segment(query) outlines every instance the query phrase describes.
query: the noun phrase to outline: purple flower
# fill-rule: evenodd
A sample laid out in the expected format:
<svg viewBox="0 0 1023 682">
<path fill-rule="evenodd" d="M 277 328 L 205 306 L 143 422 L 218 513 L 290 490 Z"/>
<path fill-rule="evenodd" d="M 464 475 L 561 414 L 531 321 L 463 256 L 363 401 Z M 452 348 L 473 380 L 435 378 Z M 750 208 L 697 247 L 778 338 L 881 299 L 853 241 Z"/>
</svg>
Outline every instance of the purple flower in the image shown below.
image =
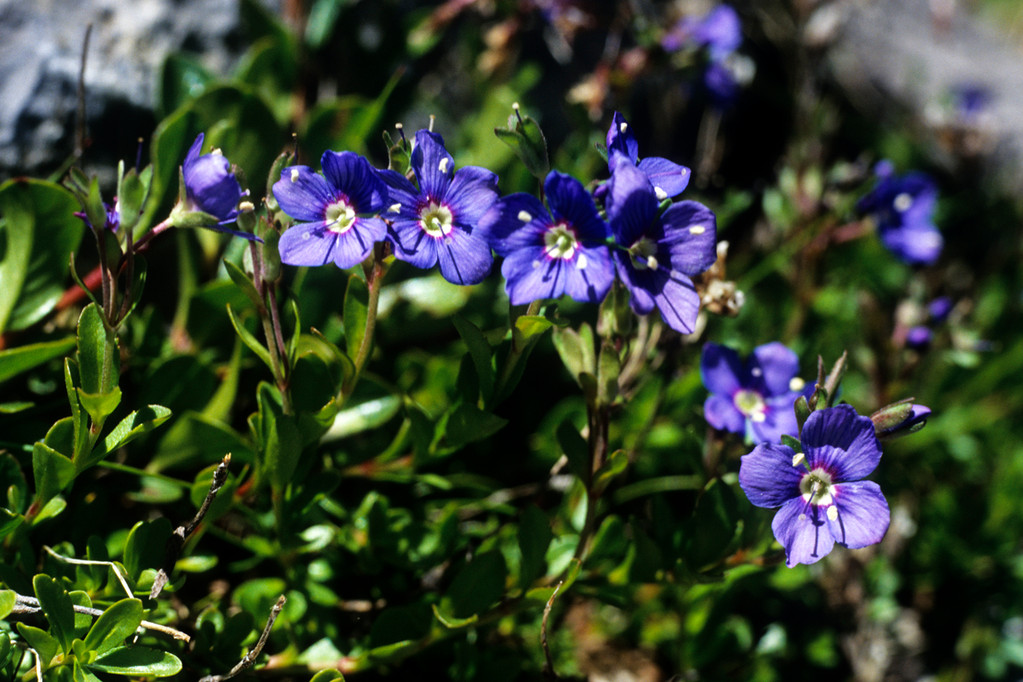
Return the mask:
<svg viewBox="0 0 1023 682">
<path fill-rule="evenodd" d="M 564 292 L 577 301 L 597 303 L 603 300 L 614 279 L 614 267 L 605 241 L 610 235 L 608 225 L 600 218 L 592 198 L 579 181 L 568 175 L 553 171 L 545 179 L 544 189 L 550 212 L 532 195 L 518 193 L 499 199 L 481 219 L 478 228 L 497 254 L 505 258 L 502 267 L 510 300 L 513 305 L 525 304 L 538 299 L 560 297 Z"/>
<path fill-rule="evenodd" d="M 706 48 L 712 61 L 720 61 L 738 49 L 742 42 L 741 22 L 735 10 L 727 5 L 720 5 L 701 17 L 687 16 L 678 21 L 662 39 L 661 43 L 665 50 L 674 51 L 685 48 Z"/>
<path fill-rule="evenodd" d="M 632 165 L 638 165 L 653 186 L 656 197 L 660 200 L 676 196 L 685 190 L 691 177 L 691 169 L 660 157 L 649 157 L 639 160 L 638 155 L 638 143 L 631 128 L 619 112 L 615 112 L 606 136 L 609 170 L 613 175 L 619 162 L 623 162 L 627 159 Z M 602 186 L 600 194 L 602 198 L 606 190 L 606 186 Z"/>
<path fill-rule="evenodd" d="M 912 327 L 906 332 L 905 345 L 910 348 L 920 350 L 924 349 L 929 346 L 933 338 L 933 333 L 931 329 L 924 325 L 918 325 Z"/>
<path fill-rule="evenodd" d="M 191 208 L 212 215 L 222 224 L 234 221 L 238 214 L 238 203 L 248 192 L 243 192 L 239 183 L 230 167 L 230 163 L 219 150 L 200 156 L 204 135 L 200 133 L 189 150 L 181 167 L 188 199 L 193 204 Z"/>
<path fill-rule="evenodd" d="M 612 233 L 618 245 L 613 251 L 617 273 L 631 295 L 630 306 L 638 314 L 647 314 L 657 307 L 665 322 L 676 331 L 690 334 L 693 330 L 699 310 L 700 298 L 690 278 L 708 269 L 716 261 L 716 218 L 712 211 L 695 201 L 674 202 L 662 215 L 658 213 L 658 200 L 651 182 L 643 172 L 624 158 L 614 160 L 615 170 L 607 184 L 606 207 Z"/>
<path fill-rule="evenodd" d="M 912 403 L 910 398 L 882 408 L 871 415 L 876 434 L 879 439 L 889 440 L 913 433 L 922 429 L 931 413 L 931 409 L 923 405 Z"/>
<path fill-rule="evenodd" d="M 441 273 L 449 282 L 465 285 L 481 282 L 490 271 L 493 261 L 490 247 L 485 238 L 475 233 L 477 222 L 498 197 L 496 174 L 481 167 L 469 166 L 455 172 L 453 158 L 446 150 L 441 136 L 427 130 L 418 130 L 411 158 L 411 165 L 418 183 L 418 189 L 404 176 L 394 171 L 377 171 L 389 188 L 391 205 L 385 214 L 390 224 L 386 237 L 393 244 L 395 257 L 420 268 L 429 268 L 439 263 Z"/>
<path fill-rule="evenodd" d="M 783 434 L 798 436 L 798 428 L 793 405 L 806 387 L 806 383 L 798 377 L 799 366 L 798 355 L 778 341 L 756 347 L 750 357 L 744 363 L 733 349 L 713 343 L 705 344 L 701 357 L 701 376 L 704 384 L 711 393 L 704 403 L 704 415 L 709 424 L 716 429 L 743 434 L 753 442 L 780 442 Z"/>
<path fill-rule="evenodd" d="M 282 210 L 298 222 L 280 236 L 279 247 L 282 262 L 290 265 L 317 266 L 332 262 L 342 269 L 352 267 L 367 258 L 372 251 L 374 243 L 385 240 L 387 225 L 376 215 L 387 205 L 388 190 L 364 158 L 353 152 L 335 152 L 327 150 L 321 157 L 322 177 L 306 166 L 292 166 L 282 170 L 281 179 L 274 184 L 272 191 Z"/>
<path fill-rule="evenodd" d="M 930 264 L 937 260 L 943 246 L 943 238 L 933 223 L 932 218 L 937 199 L 937 187 L 929 176 L 920 172 L 912 172 L 902 176 L 895 176 L 889 162 L 880 162 L 875 171 L 879 179 L 873 190 L 858 202 L 857 207 L 860 212 L 872 215 L 877 223 L 881 242 L 899 258 L 908 264 Z"/>
<path fill-rule="evenodd" d="M 941 296 L 932 300 L 928 305 L 928 312 L 933 322 L 938 323 L 944 322 L 948 317 L 953 307 L 953 303 L 950 297 L 946 296 Z"/>
<path fill-rule="evenodd" d="M 801 436 L 802 453 L 797 454 L 788 446 L 775 443 L 761 443 L 750 453 L 741 457 L 739 484 L 753 505 L 769 508 L 780 507 L 771 524 L 775 537 L 785 548 L 788 566 L 815 563 L 831 551 L 835 543 L 851 548 L 860 548 L 879 542 L 884 537 L 890 522 L 889 507 L 878 485 L 874 482 L 859 480 L 871 473 L 879 463 L 882 452 L 870 418 L 859 416 L 851 406 L 840 405 L 813 411 L 804 425 Z"/>
<path fill-rule="evenodd" d="M 120 218 L 118 206 L 116 203 L 112 206 L 104 201 L 103 205 L 106 214 L 105 223 L 97 229 L 90 221 L 86 212 L 76 212 L 73 214 L 84 222 L 88 227 L 94 231 L 109 230 L 113 232 L 117 232 L 120 225 Z"/>
</svg>

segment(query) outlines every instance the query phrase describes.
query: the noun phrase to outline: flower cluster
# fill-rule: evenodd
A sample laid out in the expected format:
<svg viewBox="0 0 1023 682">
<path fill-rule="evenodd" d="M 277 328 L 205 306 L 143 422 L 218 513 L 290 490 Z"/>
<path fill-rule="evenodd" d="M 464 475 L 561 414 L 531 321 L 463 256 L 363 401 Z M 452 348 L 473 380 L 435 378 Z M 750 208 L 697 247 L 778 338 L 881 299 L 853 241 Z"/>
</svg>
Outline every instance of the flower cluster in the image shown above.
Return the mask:
<svg viewBox="0 0 1023 682">
<path fill-rule="evenodd" d="M 801 452 L 797 453 L 789 446 L 776 443 L 762 443 L 741 459 L 739 477 L 740 485 L 753 505 L 769 508 L 780 507 L 771 525 L 776 538 L 785 548 L 788 566 L 815 563 L 830 552 L 836 543 L 851 548 L 860 548 L 880 542 L 887 530 L 890 520 L 889 507 L 878 485 L 874 482 L 861 480 L 877 467 L 882 453 L 872 419 L 858 415 L 850 405 L 839 406 L 812 411 L 803 427 L 801 435 Z"/>
<path fill-rule="evenodd" d="M 705 418 L 712 427 L 735 433 L 743 433 L 750 442 L 780 442 L 782 435 L 797 436 L 798 430 L 794 409 L 794 402 L 803 394 L 808 384 L 798 377 L 799 363 L 796 353 L 777 341 L 756 347 L 745 363 L 734 350 L 714 343 L 707 343 L 703 349 L 701 359 L 701 374 L 704 384 L 711 393 L 704 405 Z"/>
<path fill-rule="evenodd" d="M 520 193 L 499 197 L 495 173 L 475 166 L 457 169 L 440 135 L 425 129 L 416 134 L 410 158 L 412 179 L 393 170 L 377 170 L 355 153 L 326 151 L 321 160 L 322 176 L 304 165 L 285 168 L 272 190 L 282 210 L 299 222 L 282 235 L 279 243 L 282 262 L 293 265 L 321 265 L 331 262 L 342 268 L 354 266 L 369 256 L 375 243 L 386 242 L 396 258 L 421 268 L 437 266 L 449 282 L 465 285 L 481 282 L 492 268 L 494 251 L 503 258 L 502 270 L 511 302 L 516 305 L 566 294 L 579 301 L 597 303 L 605 298 L 616 276 L 631 293 L 630 305 L 637 314 L 648 314 L 656 308 L 669 326 L 685 334 L 693 331 L 701 302 L 691 278 L 715 263 L 716 217 L 708 208 L 694 201 L 679 201 L 663 209 L 661 202 L 684 191 L 691 171 L 662 157 L 639 158 L 636 140 L 623 117 L 616 113 L 607 137 L 611 178 L 591 195 L 579 180 L 553 170 L 543 183 L 547 206 L 534 197 Z"/>
<path fill-rule="evenodd" d="M 882 243 L 895 255 L 908 264 L 930 264 L 936 261 L 943 247 L 943 237 L 933 223 L 933 214 L 937 200 L 937 187 L 931 178 L 924 173 L 913 172 L 900 176 L 895 175 L 892 163 L 885 161 L 877 164 L 875 171 L 878 181 L 874 188 L 858 202 L 857 207 L 860 212 L 872 216 L 876 222 Z"/>
</svg>

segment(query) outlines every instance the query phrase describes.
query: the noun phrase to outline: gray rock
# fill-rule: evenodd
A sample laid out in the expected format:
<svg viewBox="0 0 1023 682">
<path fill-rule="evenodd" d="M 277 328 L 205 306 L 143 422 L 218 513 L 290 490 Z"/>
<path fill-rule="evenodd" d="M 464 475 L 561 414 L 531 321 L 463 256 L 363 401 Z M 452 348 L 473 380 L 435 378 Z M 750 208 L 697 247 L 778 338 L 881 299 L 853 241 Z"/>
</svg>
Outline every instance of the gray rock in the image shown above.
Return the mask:
<svg viewBox="0 0 1023 682">
<path fill-rule="evenodd" d="M 121 158 L 133 159 L 138 137 L 150 138 L 155 122 L 153 113 L 159 68 L 169 51 L 193 51 L 213 73 L 225 73 L 237 56 L 231 41 L 236 43 L 239 24 L 239 0 L 0 0 L 0 180 L 17 175 L 45 175 L 56 171 L 74 153 L 78 79 L 86 27 L 93 24 L 85 73 L 87 133 L 90 141 L 85 153 L 86 164 L 109 166 Z"/>
</svg>

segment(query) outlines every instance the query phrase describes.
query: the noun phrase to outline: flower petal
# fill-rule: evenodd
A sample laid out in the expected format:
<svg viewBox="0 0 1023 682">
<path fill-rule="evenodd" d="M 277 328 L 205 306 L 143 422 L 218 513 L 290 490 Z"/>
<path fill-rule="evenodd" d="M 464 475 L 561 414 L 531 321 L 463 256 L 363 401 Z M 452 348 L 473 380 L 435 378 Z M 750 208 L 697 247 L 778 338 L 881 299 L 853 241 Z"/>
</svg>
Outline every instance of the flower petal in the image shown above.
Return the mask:
<svg viewBox="0 0 1023 682">
<path fill-rule="evenodd" d="M 385 209 L 388 196 L 387 186 L 374 171 L 366 159 L 356 153 L 347 151 L 339 153 L 328 150 L 322 154 L 321 163 L 325 178 L 335 190 L 347 197 L 350 204 L 358 214 L 373 214 Z"/>
<path fill-rule="evenodd" d="M 414 147 L 411 156 L 411 164 L 416 176 L 421 193 L 433 199 L 439 199 L 445 196 L 454 175 L 454 163 L 453 158 L 445 149 L 443 139 L 440 135 L 421 128 L 416 134 Z"/>
<path fill-rule="evenodd" d="M 441 274 L 450 282 L 462 285 L 476 284 L 484 279 L 492 268 L 493 258 L 489 244 L 475 235 L 466 233 L 456 228 L 443 238 L 437 241 L 436 247 Z"/>
<path fill-rule="evenodd" d="M 680 194 L 687 188 L 691 175 L 691 169 L 661 157 L 648 157 L 639 161 L 638 168 L 646 174 L 654 188 L 656 194 L 661 195 L 656 191 L 660 189 L 666 197 L 674 197 Z"/>
<path fill-rule="evenodd" d="M 630 247 L 650 231 L 651 224 L 655 222 L 658 202 L 648 179 L 638 168 L 628 163 L 622 163 L 617 166 L 608 183 L 609 190 L 606 196 L 608 218 L 613 233 L 621 246 Z"/>
<path fill-rule="evenodd" d="M 502 265 L 502 273 L 506 280 L 506 288 L 512 305 L 520 305 L 529 303 L 535 300 L 556 298 L 564 294 L 567 269 L 572 266 L 563 259 L 546 257 L 542 246 L 518 249 L 506 257 Z"/>
<path fill-rule="evenodd" d="M 629 159 L 630 165 L 635 165 L 638 158 L 638 143 L 631 129 L 620 112 L 615 111 L 613 115 L 612 121 L 606 136 L 606 144 L 608 153 L 609 169 L 611 173 L 615 171 L 619 160 L 614 157 L 616 153 L 620 154 Z"/>
<path fill-rule="evenodd" d="M 551 170 L 546 179 L 544 187 L 548 203 L 556 220 L 567 222 L 575 231 L 580 241 L 589 242 L 603 242 L 611 234 L 608 225 L 599 215 L 592 197 L 579 180 L 571 176 Z"/>
<path fill-rule="evenodd" d="M 672 269 L 691 277 L 703 272 L 716 261 L 716 218 L 714 213 L 704 205 L 694 201 L 683 201 L 674 204 L 667 209 L 661 217 L 663 228 L 663 237 L 659 238 L 658 247 L 659 255 L 664 252 L 668 253 Z"/>
<path fill-rule="evenodd" d="M 566 263 L 566 276 L 565 293 L 575 300 L 582 302 L 599 303 L 605 298 L 614 280 L 615 271 L 610 255 L 606 246 L 601 245 L 590 248 L 582 245 L 574 259 Z"/>
<path fill-rule="evenodd" d="M 823 509 L 815 505 L 806 505 L 800 497 L 785 503 L 775 516 L 772 523 L 772 529 L 777 540 L 786 548 L 786 565 L 791 568 L 797 564 L 813 564 L 831 552 L 835 543 L 834 539 L 825 521 Z"/>
<path fill-rule="evenodd" d="M 712 393 L 706 400 L 704 406 L 704 416 L 709 425 L 717 429 L 734 433 L 744 433 L 746 418 L 735 406 L 733 401 L 727 396 Z"/>
<path fill-rule="evenodd" d="M 850 548 L 859 548 L 878 543 L 882 540 L 890 524 L 890 509 L 877 483 L 870 481 L 857 481 L 836 484 L 831 488 L 838 511 L 836 520 L 828 519 L 829 528 L 836 541 Z"/>
<path fill-rule="evenodd" d="M 427 234 L 421 227 L 418 219 L 408 219 L 403 217 L 394 220 L 387 234 L 388 241 L 392 243 L 394 256 L 398 259 L 409 263 L 418 268 L 427 269 L 437 264 L 437 239 Z"/>
<path fill-rule="evenodd" d="M 684 334 L 692 333 L 695 327 L 700 305 L 700 297 L 691 281 L 683 275 L 673 272 L 670 276 L 665 275 L 666 281 L 660 291 L 654 294 L 654 301 L 661 314 L 663 320 L 674 330 Z"/>
<path fill-rule="evenodd" d="M 470 166 L 458 169 L 444 195 L 440 197 L 453 213 L 455 222 L 470 232 L 474 230 L 479 220 L 498 198 L 497 187 L 498 176 L 487 169 L 474 166 Z"/>
<path fill-rule="evenodd" d="M 800 394 L 796 392 L 791 392 L 780 396 L 776 396 L 765 399 L 764 421 L 751 421 L 755 442 L 765 441 L 780 442 L 782 434 L 798 437 L 798 424 L 795 416 L 794 403 Z"/>
<path fill-rule="evenodd" d="M 272 190 L 275 198 L 284 212 L 296 220 L 303 222 L 323 221 L 326 209 L 335 199 L 335 193 L 324 177 L 315 173 L 308 166 L 292 166 L 282 170 L 281 179 L 274 184 Z"/>
<path fill-rule="evenodd" d="M 344 233 L 339 235 L 333 250 L 332 257 L 335 263 L 339 268 L 346 269 L 362 262 L 372 253 L 374 242 L 384 240 L 386 233 L 386 225 L 380 220 L 376 218 L 357 218 L 354 225 Z"/>
<path fill-rule="evenodd" d="M 500 256 L 506 256 L 520 249 L 532 247 L 544 247 L 543 235 L 551 224 L 550 216 L 546 209 L 536 197 L 525 193 L 516 193 L 498 199 L 478 221 L 475 236 L 485 240 Z"/>
<path fill-rule="evenodd" d="M 742 363 L 737 352 L 730 348 L 709 341 L 704 345 L 701 355 L 700 371 L 704 386 L 712 393 L 725 395 L 729 397 L 742 387 L 739 379 L 743 374 Z"/>
<path fill-rule="evenodd" d="M 799 359 L 795 352 L 778 341 L 758 346 L 754 349 L 750 363 L 750 370 L 752 375 L 757 378 L 757 383 L 762 386 L 766 395 L 771 396 L 786 394 L 791 391 L 790 382 L 799 372 Z"/>
<path fill-rule="evenodd" d="M 323 222 L 295 224 L 281 235 L 278 246 L 282 262 L 289 265 L 304 266 L 321 266 L 332 260 L 332 254 L 338 234 L 326 229 Z"/>
<path fill-rule="evenodd" d="M 806 470 L 800 466 L 793 466 L 794 451 L 790 447 L 776 443 L 764 443 L 756 446 L 752 452 L 740 458 L 739 484 L 753 505 L 769 508 L 780 506 L 795 498 L 802 502 L 799 489 L 799 483 Z"/>
<path fill-rule="evenodd" d="M 881 448 L 875 433 L 873 422 L 868 417 L 860 416 L 850 405 L 840 405 L 833 407 L 813 411 L 804 425 L 801 435 L 802 445 L 810 467 L 823 467 L 830 472 L 835 482 L 857 481 L 872 472 L 880 461 Z"/>
</svg>

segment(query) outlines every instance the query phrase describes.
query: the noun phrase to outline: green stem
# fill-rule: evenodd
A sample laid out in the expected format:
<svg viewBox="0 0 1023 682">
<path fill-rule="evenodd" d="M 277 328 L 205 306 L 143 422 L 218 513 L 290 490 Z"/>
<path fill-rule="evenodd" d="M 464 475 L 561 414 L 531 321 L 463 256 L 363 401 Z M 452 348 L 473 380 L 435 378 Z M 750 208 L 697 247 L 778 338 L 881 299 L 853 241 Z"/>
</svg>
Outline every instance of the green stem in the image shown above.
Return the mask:
<svg viewBox="0 0 1023 682">
<path fill-rule="evenodd" d="M 162 474 L 150 472 L 134 467 L 120 463 L 107 461 L 99 461 L 96 466 L 114 471 L 131 474 L 136 476 L 152 478 L 175 486 L 185 490 L 191 490 L 192 483 L 170 477 Z"/>
<path fill-rule="evenodd" d="M 367 272 L 368 295 L 365 331 L 353 362 L 355 368 L 355 372 L 349 383 L 342 389 L 345 396 L 350 395 L 358 381 L 363 369 L 369 358 L 373 342 L 381 287 L 386 268 L 378 245 L 372 265 Z"/>
</svg>

